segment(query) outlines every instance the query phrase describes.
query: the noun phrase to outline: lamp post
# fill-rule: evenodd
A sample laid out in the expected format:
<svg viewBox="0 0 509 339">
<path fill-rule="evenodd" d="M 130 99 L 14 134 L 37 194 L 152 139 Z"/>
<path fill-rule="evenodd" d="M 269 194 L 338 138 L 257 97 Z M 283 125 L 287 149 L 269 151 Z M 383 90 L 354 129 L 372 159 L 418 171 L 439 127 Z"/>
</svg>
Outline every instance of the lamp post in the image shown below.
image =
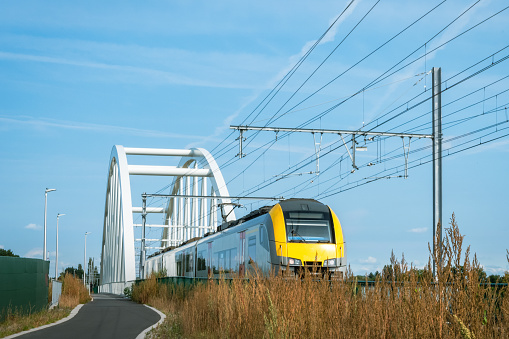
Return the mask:
<svg viewBox="0 0 509 339">
<path fill-rule="evenodd" d="M 47 195 L 49 192 L 56 191 L 56 189 L 50 189 L 46 188 L 45 191 L 45 200 L 44 219 L 44 235 L 43 254 L 43 260 L 47 261 L 46 237 L 47 231 L 46 223 L 47 209 Z"/>
<path fill-rule="evenodd" d="M 86 273 L 85 269 L 86 265 L 86 243 L 87 235 L 91 233 L 92 232 L 86 232 L 85 235 L 85 242 L 84 255 L 84 259 L 83 274 L 83 278 L 84 284 L 86 287 Z"/>
<path fill-rule="evenodd" d="M 58 236 L 59 218 L 60 216 L 64 216 L 66 214 L 62 214 L 58 213 L 57 216 L 57 220 L 56 237 L 56 252 L 55 269 L 55 280 L 59 279 L 58 278 Z"/>
</svg>

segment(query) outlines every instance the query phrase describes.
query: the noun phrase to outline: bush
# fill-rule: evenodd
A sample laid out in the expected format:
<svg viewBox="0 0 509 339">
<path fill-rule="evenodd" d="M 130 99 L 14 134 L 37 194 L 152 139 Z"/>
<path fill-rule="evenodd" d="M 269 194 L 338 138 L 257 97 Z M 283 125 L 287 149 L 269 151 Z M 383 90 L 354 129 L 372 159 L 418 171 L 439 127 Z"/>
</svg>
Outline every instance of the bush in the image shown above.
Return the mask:
<svg viewBox="0 0 509 339">
<path fill-rule="evenodd" d="M 81 280 L 76 278 L 70 274 L 65 274 L 63 281 L 62 288 L 62 292 L 60 297 L 59 306 L 62 307 L 68 307 L 73 308 L 79 304 L 84 304 L 91 300 L 88 289 L 84 285 Z"/>
</svg>

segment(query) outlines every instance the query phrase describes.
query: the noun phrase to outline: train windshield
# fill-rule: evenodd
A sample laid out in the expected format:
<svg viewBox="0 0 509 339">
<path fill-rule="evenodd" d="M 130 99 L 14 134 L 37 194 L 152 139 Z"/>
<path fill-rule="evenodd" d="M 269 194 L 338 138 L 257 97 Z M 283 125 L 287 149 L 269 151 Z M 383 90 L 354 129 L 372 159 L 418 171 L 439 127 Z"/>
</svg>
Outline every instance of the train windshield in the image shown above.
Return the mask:
<svg viewBox="0 0 509 339">
<path fill-rule="evenodd" d="M 334 242 L 333 234 L 330 220 L 330 216 L 328 213 L 318 212 L 297 211 L 295 212 L 287 212 L 285 218 L 286 222 L 287 240 L 289 242 L 320 242 L 329 243 Z"/>
</svg>

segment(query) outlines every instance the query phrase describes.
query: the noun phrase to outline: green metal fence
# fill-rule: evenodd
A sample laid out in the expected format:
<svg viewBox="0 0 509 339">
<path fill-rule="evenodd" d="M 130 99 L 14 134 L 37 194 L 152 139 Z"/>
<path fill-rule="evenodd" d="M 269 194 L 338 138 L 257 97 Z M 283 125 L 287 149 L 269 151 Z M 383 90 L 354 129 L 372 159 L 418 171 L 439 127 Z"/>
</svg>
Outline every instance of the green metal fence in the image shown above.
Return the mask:
<svg viewBox="0 0 509 339">
<path fill-rule="evenodd" d="M 12 257 L 0 257 L 0 320 L 2 320 L 8 312 L 16 312 L 25 313 L 39 311 L 48 306 L 48 295 L 49 283 L 48 279 L 49 267 L 49 261 L 44 261 L 40 259 L 35 259 Z"/>
</svg>

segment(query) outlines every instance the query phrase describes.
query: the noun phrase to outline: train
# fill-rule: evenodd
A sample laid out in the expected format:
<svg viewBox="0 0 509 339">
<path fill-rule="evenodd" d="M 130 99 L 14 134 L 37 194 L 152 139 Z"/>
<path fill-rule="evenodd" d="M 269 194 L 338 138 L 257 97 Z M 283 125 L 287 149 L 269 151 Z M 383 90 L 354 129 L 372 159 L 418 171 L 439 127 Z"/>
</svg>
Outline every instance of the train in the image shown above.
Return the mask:
<svg viewBox="0 0 509 339">
<path fill-rule="evenodd" d="M 266 206 L 256 210 L 239 219 L 225 223 L 218 227 L 216 232 L 192 239 L 175 248 L 170 247 L 153 254 L 146 259 L 143 278 L 147 278 L 153 272 L 165 272 L 168 277 L 208 278 L 227 277 L 244 277 L 250 271 L 257 270 L 265 275 L 275 275 L 283 273 L 298 275 L 308 271 L 317 274 L 322 273 L 341 278 L 346 272 L 346 251 L 342 228 L 337 216 L 330 207 L 315 200 L 307 199 L 288 199 L 271 206 Z"/>
</svg>

